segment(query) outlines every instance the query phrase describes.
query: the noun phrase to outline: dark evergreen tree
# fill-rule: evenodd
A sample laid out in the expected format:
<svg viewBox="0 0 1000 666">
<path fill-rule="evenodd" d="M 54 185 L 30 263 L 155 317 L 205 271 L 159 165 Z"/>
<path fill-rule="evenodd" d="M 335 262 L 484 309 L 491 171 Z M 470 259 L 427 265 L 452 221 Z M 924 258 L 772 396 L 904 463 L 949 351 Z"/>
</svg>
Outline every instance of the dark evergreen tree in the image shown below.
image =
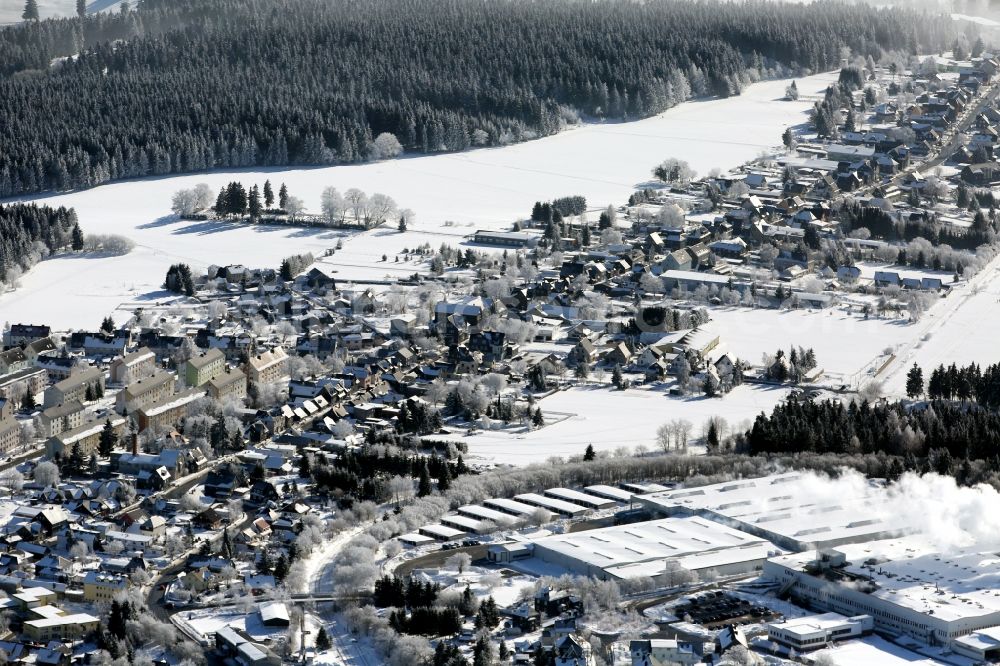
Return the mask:
<svg viewBox="0 0 1000 666">
<path fill-rule="evenodd" d="M 74 223 L 72 231 L 71 242 L 71 246 L 74 251 L 79 251 L 83 250 L 85 241 L 84 238 L 83 233 L 78 223 Z"/>
<path fill-rule="evenodd" d="M 39 21 L 40 18 L 37 0 L 26 0 L 22 14 L 22 19 L 29 21 Z"/>
<path fill-rule="evenodd" d="M 263 210 L 259 191 L 258 187 L 255 185 L 250 188 L 248 196 L 248 212 L 253 221 L 260 218 Z"/>
<path fill-rule="evenodd" d="M 275 564 L 273 572 L 275 579 L 279 582 L 283 582 L 288 574 L 289 564 L 286 554 L 282 553 Z"/>
<path fill-rule="evenodd" d="M 915 363 L 907 373 L 906 388 L 907 397 L 914 399 L 923 394 L 924 390 L 923 370 Z"/>
<path fill-rule="evenodd" d="M 114 429 L 109 418 L 107 419 L 99 437 L 98 448 L 98 452 L 102 458 L 110 458 L 118 439 Z"/>
<path fill-rule="evenodd" d="M 327 632 L 325 626 L 321 625 L 317 633 L 315 641 L 315 646 L 318 651 L 328 651 L 331 647 L 331 641 Z"/>
<path fill-rule="evenodd" d="M 269 209 L 273 206 L 274 200 L 274 195 L 270 181 L 271 180 L 266 180 L 263 188 L 264 202 L 265 208 Z"/>
<path fill-rule="evenodd" d="M 417 497 L 424 497 L 430 495 L 432 491 L 430 475 L 425 461 L 420 468 L 419 475 Z"/>
</svg>

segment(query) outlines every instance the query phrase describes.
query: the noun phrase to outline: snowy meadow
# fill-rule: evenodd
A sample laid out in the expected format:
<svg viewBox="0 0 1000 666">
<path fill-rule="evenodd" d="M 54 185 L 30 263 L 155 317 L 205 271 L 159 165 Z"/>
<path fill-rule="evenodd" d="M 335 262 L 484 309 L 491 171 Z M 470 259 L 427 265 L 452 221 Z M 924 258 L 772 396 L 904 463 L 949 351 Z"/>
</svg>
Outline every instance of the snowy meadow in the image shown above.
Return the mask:
<svg viewBox="0 0 1000 666">
<path fill-rule="evenodd" d="M 42 262 L 21 279 L 21 289 L 0 296 L 0 320 L 46 322 L 57 328 L 96 326 L 102 317 L 124 303 L 126 308 L 163 296 L 159 288 L 169 264 L 183 260 L 198 271 L 212 264 L 240 263 L 251 266 L 276 266 L 284 256 L 310 251 L 318 255 L 337 244 L 338 235 L 328 230 L 180 221 L 169 214 L 172 193 L 205 182 L 214 190 L 231 181 L 286 183 L 291 194 L 303 200 L 309 212 L 319 212 L 320 193 L 326 186 L 385 193 L 418 216 L 405 235 L 384 228 L 343 239 L 344 249 L 337 254 L 342 279 L 373 279 L 406 267 L 378 265 L 382 256 L 425 242 L 457 244 L 478 228 L 508 228 L 512 222 L 527 216 L 534 201 L 574 194 L 584 195 L 592 208 L 623 203 L 634 189 L 651 180 L 650 168 L 669 156 L 685 159 L 700 173 L 737 166 L 780 144 L 784 127 L 805 123 L 807 110 L 836 75 L 828 73 L 797 80 L 802 96 L 797 102 L 782 101 L 788 79 L 753 84 L 740 97 L 686 102 L 656 117 L 629 123 L 585 124 L 539 140 L 508 146 L 350 166 L 220 172 L 116 183 L 89 190 L 31 199 L 51 205 L 75 207 L 85 233 L 122 233 L 137 244 L 130 256 L 59 258 Z"/>
</svg>

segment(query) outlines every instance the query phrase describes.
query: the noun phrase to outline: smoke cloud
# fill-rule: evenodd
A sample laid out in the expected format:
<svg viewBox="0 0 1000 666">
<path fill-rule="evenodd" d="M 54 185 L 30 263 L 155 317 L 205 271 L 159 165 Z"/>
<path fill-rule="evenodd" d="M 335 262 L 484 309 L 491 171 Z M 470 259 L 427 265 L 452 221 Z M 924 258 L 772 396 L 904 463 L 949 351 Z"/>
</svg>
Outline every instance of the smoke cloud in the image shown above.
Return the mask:
<svg viewBox="0 0 1000 666">
<path fill-rule="evenodd" d="M 782 485 L 803 509 L 814 504 L 853 507 L 858 511 L 858 520 L 880 519 L 903 534 L 919 533 L 925 536 L 933 546 L 943 552 L 972 546 L 990 549 L 1000 546 L 1000 494 L 992 486 L 980 485 L 969 487 L 958 486 L 954 478 L 933 473 L 922 475 L 907 472 L 896 483 L 874 483 L 855 470 L 845 470 L 835 478 L 811 472 L 802 473 L 799 479 Z"/>
</svg>

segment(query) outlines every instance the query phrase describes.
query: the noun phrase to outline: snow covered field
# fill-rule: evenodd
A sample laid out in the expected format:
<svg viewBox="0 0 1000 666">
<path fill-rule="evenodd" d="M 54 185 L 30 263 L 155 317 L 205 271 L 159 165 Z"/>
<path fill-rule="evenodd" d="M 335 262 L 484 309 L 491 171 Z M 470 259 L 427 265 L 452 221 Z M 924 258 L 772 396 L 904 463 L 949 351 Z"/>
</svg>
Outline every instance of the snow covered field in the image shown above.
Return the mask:
<svg viewBox="0 0 1000 666">
<path fill-rule="evenodd" d="M 829 648 L 810 653 L 809 658 L 814 659 L 827 655 L 836 666 L 939 666 L 946 663 L 961 663 L 969 661 L 957 655 L 949 655 L 949 662 L 940 661 L 917 654 L 876 636 L 872 636 L 865 639 L 845 642 Z"/>
<path fill-rule="evenodd" d="M 786 388 L 743 385 L 722 398 L 691 397 L 687 398 L 670 397 L 660 391 L 642 390 L 613 391 L 605 387 L 576 387 L 558 392 L 538 402 L 549 425 L 528 433 L 490 432 L 482 431 L 468 437 L 457 436 L 451 437 L 469 444 L 469 461 L 522 465 L 544 462 L 554 456 L 581 456 L 589 443 L 598 451 L 613 451 L 621 447 L 632 449 L 643 445 L 648 451 L 657 448 L 656 431 L 664 422 L 684 418 L 693 424 L 692 439 L 700 437 L 703 425 L 710 417 L 723 416 L 731 427 L 742 427 L 763 411 L 770 413 L 774 406 L 786 398 L 790 390 Z"/>
<path fill-rule="evenodd" d="M 983 366 L 1000 362 L 1000 352 L 996 344 L 1000 331 L 1000 259 L 996 259 L 972 281 L 968 287 L 937 303 L 918 324 L 912 338 L 913 342 L 898 359 L 883 379 L 887 391 L 897 395 L 904 394 L 906 373 L 915 361 L 923 367 L 925 380 L 932 369 L 940 364 L 955 363 L 959 365 L 975 362 Z"/>
<path fill-rule="evenodd" d="M 39 14 L 41 19 L 71 17 L 76 15 L 76 7 L 75 0 L 38 0 Z M 1 0 L 0 5 L 0 25 L 20 22 L 25 3 L 20 0 Z M 90 14 L 104 11 L 117 11 L 121 0 L 90 0 L 87 4 L 87 10 Z"/>
<path fill-rule="evenodd" d="M 593 208 L 623 203 L 634 188 L 649 181 L 652 166 L 671 155 L 688 160 L 699 173 L 736 166 L 779 144 L 784 127 L 805 122 L 807 108 L 836 75 L 827 73 L 797 80 L 803 98 L 795 102 L 780 101 L 789 80 L 758 83 L 736 98 L 688 102 L 654 118 L 628 123 L 590 124 L 527 143 L 462 153 L 407 158 L 373 164 L 307 169 L 285 169 L 219 172 L 118 183 L 80 192 L 33 199 L 43 203 L 76 207 L 86 233 L 118 233 L 132 238 L 138 246 L 129 257 L 60 259 L 39 263 L 24 279 L 19 292 L 0 296 L 0 320 L 46 322 L 58 328 L 93 326 L 120 302 L 138 299 L 158 290 L 169 264 L 184 260 L 198 271 L 210 264 L 241 263 L 253 266 L 277 266 L 283 257 L 306 251 L 320 252 L 335 245 L 336 235 L 326 230 L 265 227 L 249 228 L 211 222 L 181 222 L 168 215 L 173 192 L 205 181 L 215 190 L 230 181 L 287 183 L 290 193 L 303 199 L 308 209 L 318 213 L 320 192 L 327 186 L 386 193 L 418 215 L 410 230 L 435 235 L 434 246 L 445 240 L 453 244 L 479 227 L 505 228 L 528 214 L 534 201 L 581 193 Z M 381 229 L 347 243 L 336 259 L 344 278 L 369 279 L 389 273 L 379 258 L 423 241 Z"/>
<path fill-rule="evenodd" d="M 784 310 L 733 308 L 713 308 L 710 312 L 713 321 L 717 323 L 727 350 L 731 355 L 755 365 L 761 364 L 762 354 L 773 355 L 780 347 L 787 353 L 792 345 L 815 349 L 819 369 L 846 382 L 882 356 L 883 351 L 916 334 L 917 329 L 905 319 L 880 319 L 873 317 L 866 321 L 861 314 L 849 314 L 842 309 L 814 310 Z"/>
</svg>

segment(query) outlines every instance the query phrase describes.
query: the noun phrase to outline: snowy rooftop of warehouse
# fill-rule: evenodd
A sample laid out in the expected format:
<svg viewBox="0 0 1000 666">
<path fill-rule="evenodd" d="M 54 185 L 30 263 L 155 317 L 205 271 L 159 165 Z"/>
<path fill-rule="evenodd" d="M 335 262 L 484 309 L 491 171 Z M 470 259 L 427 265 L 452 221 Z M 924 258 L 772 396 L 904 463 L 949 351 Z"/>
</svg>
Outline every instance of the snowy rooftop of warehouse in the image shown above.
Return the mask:
<svg viewBox="0 0 1000 666">
<path fill-rule="evenodd" d="M 838 569 L 853 575 L 870 579 L 877 587 L 871 596 L 903 608 L 930 615 L 945 622 L 1000 613 L 1000 555 L 992 551 L 983 552 L 981 545 L 944 552 L 925 537 L 914 535 L 901 538 L 840 546 L 834 550 L 845 555 L 848 563 Z M 775 563 L 800 569 L 815 560 L 815 553 L 800 553 L 775 558 Z"/>
<path fill-rule="evenodd" d="M 535 542 L 537 556 L 539 547 L 593 566 L 603 568 L 677 557 L 721 549 L 754 545 L 767 545 L 773 552 L 777 549 L 759 538 L 706 519 L 694 517 L 664 519 L 545 537 Z"/>
<path fill-rule="evenodd" d="M 708 570 L 731 565 L 762 561 L 785 552 L 768 542 L 761 540 L 752 543 L 707 551 L 703 551 L 677 557 L 671 560 L 661 559 L 605 567 L 604 571 L 610 576 L 620 579 L 629 579 L 660 576 L 669 570 L 668 562 L 675 562 L 682 569 L 693 572 Z"/>
<path fill-rule="evenodd" d="M 912 526 L 903 525 L 898 518 L 891 520 L 877 510 L 882 486 L 872 480 L 852 494 L 825 494 L 815 491 L 812 476 L 793 472 L 754 479 L 748 479 L 637 496 L 637 501 L 666 513 L 686 513 L 717 516 L 734 524 L 765 531 L 774 537 L 802 544 L 834 544 L 877 538 L 908 531 Z"/>
</svg>

